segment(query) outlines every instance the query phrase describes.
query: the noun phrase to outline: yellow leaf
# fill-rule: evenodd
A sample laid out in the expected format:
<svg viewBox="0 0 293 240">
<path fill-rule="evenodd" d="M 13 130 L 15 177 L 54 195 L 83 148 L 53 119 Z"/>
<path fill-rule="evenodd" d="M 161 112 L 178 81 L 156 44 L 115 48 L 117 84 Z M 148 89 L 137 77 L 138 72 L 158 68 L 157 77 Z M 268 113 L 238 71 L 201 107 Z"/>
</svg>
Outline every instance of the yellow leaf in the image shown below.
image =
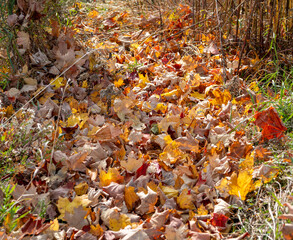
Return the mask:
<svg viewBox="0 0 293 240">
<path fill-rule="evenodd" d="M 135 192 L 135 188 L 131 186 L 127 187 L 125 187 L 125 195 L 124 193 L 125 201 L 126 205 L 129 211 L 131 211 L 134 207 L 135 202 L 139 200 L 139 198 Z"/>
<path fill-rule="evenodd" d="M 57 202 L 57 207 L 60 213 L 60 216 L 57 218 L 64 220 L 65 212 L 67 212 L 73 214 L 74 210 L 74 208 L 79 208 L 77 207 L 81 206 L 85 208 L 91 203 L 91 200 L 89 200 L 87 195 L 83 195 L 81 196 L 77 196 L 74 198 L 72 202 L 70 202 L 68 198 L 64 198 L 60 197 Z"/>
<path fill-rule="evenodd" d="M 170 135 L 169 134 L 165 136 L 164 139 L 165 142 L 168 146 L 168 144 L 172 144 L 173 142 L 173 141 Z"/>
<path fill-rule="evenodd" d="M 54 85 L 54 88 L 55 90 L 61 87 L 61 86 L 65 86 L 65 81 L 63 77 L 60 77 L 56 79 L 52 79 L 50 82 L 51 85 Z"/>
<path fill-rule="evenodd" d="M 87 80 L 84 80 L 82 84 L 82 88 L 87 88 L 88 87 L 88 83 Z"/>
<path fill-rule="evenodd" d="M 87 183 L 86 182 L 82 182 L 80 183 L 74 187 L 74 189 L 77 195 L 80 196 L 86 194 L 89 187 Z"/>
<path fill-rule="evenodd" d="M 247 154 L 246 159 L 242 162 L 239 164 L 240 169 L 252 169 L 254 165 L 254 152 L 250 153 L 252 154 Z"/>
<path fill-rule="evenodd" d="M 205 98 L 205 94 L 202 94 L 198 92 L 193 92 L 189 95 L 192 97 L 197 99 L 204 100 Z"/>
<path fill-rule="evenodd" d="M 80 128 L 82 128 L 87 121 L 89 117 L 88 114 L 89 113 L 81 113 L 75 112 L 77 113 L 73 114 L 68 118 L 66 126 L 62 126 L 65 127 L 73 127 L 77 125 L 75 124 L 79 125 Z"/>
<path fill-rule="evenodd" d="M 165 113 L 167 109 L 168 108 L 166 104 L 162 103 L 158 103 L 155 109 L 153 110 L 158 111 L 162 111 L 160 112 Z"/>
<path fill-rule="evenodd" d="M 194 74 L 192 71 L 188 76 L 189 79 L 191 83 L 192 87 L 198 87 L 200 84 L 200 79 L 201 79 L 199 74 L 197 73 L 198 74 Z"/>
<path fill-rule="evenodd" d="M 259 92 L 259 90 L 258 83 L 254 81 L 255 82 L 251 82 L 249 86 L 249 88 L 255 92 Z"/>
<path fill-rule="evenodd" d="M 253 190 L 253 182 L 252 178 L 253 178 L 252 174 L 252 170 L 245 170 L 247 169 L 240 171 L 238 175 L 235 173 L 232 174 L 229 186 L 229 194 L 234 195 L 235 195 L 241 198 L 241 200 L 245 200 L 246 199 L 246 195 L 252 190 Z"/>
<path fill-rule="evenodd" d="M 13 107 L 11 103 L 5 110 L 5 116 L 8 118 L 13 115 L 14 111 L 15 112 Z"/>
<path fill-rule="evenodd" d="M 164 194 L 169 198 L 177 197 L 179 193 L 178 190 L 174 189 L 174 187 L 170 186 L 162 186 L 161 182 L 160 185 L 159 185 Z"/>
<path fill-rule="evenodd" d="M 99 237 L 103 234 L 103 230 L 101 226 L 98 224 L 96 226 L 92 225 L 90 225 L 90 233 L 94 235 L 95 236 Z"/>
<path fill-rule="evenodd" d="M 144 88 L 146 85 L 146 83 L 149 83 L 149 79 L 147 74 L 144 76 L 143 74 L 139 74 L 139 77 L 140 81 L 138 85 L 139 87 Z"/>
<path fill-rule="evenodd" d="M 230 92 L 226 89 L 222 92 L 221 91 L 218 87 L 216 90 L 215 88 L 212 92 L 215 97 L 215 98 L 211 100 L 211 103 L 214 105 L 220 105 L 225 104 L 225 105 L 227 104 L 230 99 L 231 101 L 231 96 Z"/>
<path fill-rule="evenodd" d="M 195 209 L 195 207 L 192 201 L 193 199 L 192 195 L 190 194 L 188 194 L 188 189 L 183 189 L 183 190 L 180 195 L 177 199 L 177 202 L 180 208 L 183 209 Z"/>
<path fill-rule="evenodd" d="M 120 78 L 116 81 L 114 81 L 115 88 L 116 87 L 118 88 L 124 85 L 124 82 L 122 78 Z"/>
<path fill-rule="evenodd" d="M 181 91 L 177 89 L 175 89 L 171 91 L 166 93 L 161 94 L 161 97 L 165 100 L 167 100 L 178 99 L 179 95 L 180 97 Z"/>
<path fill-rule="evenodd" d="M 50 221 L 51 224 L 49 229 L 52 231 L 59 231 L 59 223 L 57 218 L 56 218 L 52 221 Z"/>
<path fill-rule="evenodd" d="M 139 45 L 141 44 L 136 43 L 132 43 L 130 46 L 135 49 L 136 49 L 141 46 Z"/>
<path fill-rule="evenodd" d="M 40 104 L 43 104 L 41 105 L 45 104 L 45 103 L 47 100 L 55 95 L 55 93 L 49 92 L 45 92 L 47 93 L 43 93 L 45 94 L 38 100 Z"/>
<path fill-rule="evenodd" d="M 94 18 L 98 16 L 99 15 L 98 11 L 94 10 L 88 13 L 88 15 L 89 18 Z"/>
<path fill-rule="evenodd" d="M 119 219 L 111 218 L 109 220 L 109 228 L 113 231 L 119 231 L 119 230 L 124 228 L 128 225 L 131 225 L 131 222 L 129 217 L 125 214 L 120 214 L 120 215 Z"/>
<path fill-rule="evenodd" d="M 208 210 L 205 208 L 203 204 L 202 203 L 198 209 L 197 208 L 197 213 L 200 215 L 207 215 L 208 214 Z"/>
<path fill-rule="evenodd" d="M 165 163 L 171 164 L 175 164 L 179 159 L 184 159 L 185 157 L 185 153 L 181 151 L 178 147 L 179 147 L 179 143 L 173 141 L 169 135 L 168 135 L 164 138 L 167 144 L 167 146 L 165 147 L 163 152 L 159 155 L 159 159 Z"/>
<path fill-rule="evenodd" d="M 115 168 L 109 168 L 108 172 L 107 173 L 103 170 L 102 169 L 99 177 L 100 181 L 100 185 L 101 187 L 108 186 L 111 182 L 122 183 L 124 179 L 124 177 L 120 175 L 119 171 Z"/>
</svg>

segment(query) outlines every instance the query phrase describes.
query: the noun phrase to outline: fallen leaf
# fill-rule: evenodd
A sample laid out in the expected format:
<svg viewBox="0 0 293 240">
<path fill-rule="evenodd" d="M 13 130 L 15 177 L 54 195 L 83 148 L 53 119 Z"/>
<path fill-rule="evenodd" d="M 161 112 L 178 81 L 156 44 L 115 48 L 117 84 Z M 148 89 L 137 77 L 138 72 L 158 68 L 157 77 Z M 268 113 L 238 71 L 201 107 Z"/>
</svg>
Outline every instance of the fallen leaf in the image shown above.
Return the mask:
<svg viewBox="0 0 293 240">
<path fill-rule="evenodd" d="M 141 201 L 141 203 L 138 207 L 136 212 L 142 215 L 148 213 L 154 212 L 155 210 L 155 208 L 154 208 L 158 198 L 157 193 L 152 190 L 148 187 L 147 188 L 147 193 L 142 192 L 144 191 L 137 193 Z"/>
<path fill-rule="evenodd" d="M 127 161 L 122 160 L 120 163 L 122 167 L 126 169 L 128 171 L 126 172 L 132 173 L 136 172 L 143 164 L 144 163 L 144 159 L 141 157 L 137 157 L 133 151 L 131 151 L 128 156 L 128 157 Z"/>
<path fill-rule="evenodd" d="M 257 112 L 254 116 L 256 120 L 255 119 L 255 124 L 263 129 L 262 132 L 262 138 L 263 140 L 267 140 L 275 138 L 281 138 L 285 135 L 283 134 L 287 129 L 282 122 L 278 115 L 277 111 L 272 107 L 268 108 L 268 109 L 261 112 Z"/>
<path fill-rule="evenodd" d="M 135 204 L 139 199 L 138 195 L 135 192 L 135 188 L 131 186 L 127 187 L 125 187 L 125 192 L 124 196 L 125 200 L 125 203 L 129 211 L 133 210 L 133 209 L 135 205 Z"/>
<path fill-rule="evenodd" d="M 109 168 L 107 173 L 103 170 L 101 170 L 99 177 L 100 181 L 100 185 L 101 187 L 108 186 L 111 182 L 122 183 L 124 181 L 124 177 L 120 175 L 119 171 L 115 168 Z"/>
<path fill-rule="evenodd" d="M 58 219 L 60 219 L 64 220 L 65 213 L 67 212 L 72 214 L 74 213 L 74 209 L 80 207 L 78 206 L 83 206 L 81 207 L 86 208 L 91 202 L 88 198 L 88 196 L 87 195 L 84 195 L 80 196 L 76 196 L 71 202 L 68 198 L 64 198 L 60 197 L 57 202 L 57 206 L 60 213 Z"/>
<path fill-rule="evenodd" d="M 21 31 L 17 33 L 17 43 L 20 47 L 21 45 L 25 51 L 26 50 L 30 48 L 30 38 L 28 33 Z"/>
<path fill-rule="evenodd" d="M 192 210 L 196 208 L 195 207 L 193 203 L 193 196 L 189 193 L 188 189 L 183 189 L 181 193 L 177 199 L 177 202 L 180 208 L 183 209 L 188 209 Z"/>
<path fill-rule="evenodd" d="M 85 208 L 81 205 L 76 208 L 74 208 L 72 213 L 65 211 L 64 218 L 64 219 L 69 225 L 70 226 L 74 227 L 78 229 L 82 229 L 84 226 L 89 225 L 89 223 L 87 219 L 85 218 L 87 214 L 87 211 L 83 209 Z"/>
</svg>

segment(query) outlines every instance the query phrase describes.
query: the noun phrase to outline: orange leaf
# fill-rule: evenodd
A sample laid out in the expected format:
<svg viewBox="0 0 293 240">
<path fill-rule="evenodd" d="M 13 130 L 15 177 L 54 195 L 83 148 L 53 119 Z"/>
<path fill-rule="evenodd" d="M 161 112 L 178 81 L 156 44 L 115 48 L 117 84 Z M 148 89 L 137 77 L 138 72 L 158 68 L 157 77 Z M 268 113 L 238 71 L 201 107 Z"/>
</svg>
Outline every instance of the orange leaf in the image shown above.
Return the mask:
<svg viewBox="0 0 293 240">
<path fill-rule="evenodd" d="M 134 207 L 135 202 L 139 200 L 139 198 L 135 192 L 135 188 L 131 186 L 127 187 L 125 187 L 125 195 L 124 193 L 125 201 L 126 205 L 129 211 L 131 211 Z"/>
</svg>

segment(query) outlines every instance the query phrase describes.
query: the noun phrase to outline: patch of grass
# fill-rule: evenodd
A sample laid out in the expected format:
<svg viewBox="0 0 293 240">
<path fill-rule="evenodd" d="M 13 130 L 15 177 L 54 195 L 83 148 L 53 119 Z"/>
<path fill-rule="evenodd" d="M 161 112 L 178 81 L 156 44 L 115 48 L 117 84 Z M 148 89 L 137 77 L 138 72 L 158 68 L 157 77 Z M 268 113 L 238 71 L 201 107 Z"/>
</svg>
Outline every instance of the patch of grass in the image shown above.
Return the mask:
<svg viewBox="0 0 293 240">
<path fill-rule="evenodd" d="M 257 83 L 258 88 L 262 95 L 266 97 L 267 101 L 259 103 L 265 108 L 269 106 L 274 106 L 283 122 L 287 128 L 287 133 L 293 132 L 293 67 L 289 68 L 281 68 L 276 62 L 274 65 L 275 71 L 267 74 L 260 79 Z"/>
<path fill-rule="evenodd" d="M 31 164 L 35 164 L 43 159 L 43 153 L 50 149 L 49 144 L 50 140 L 47 139 L 46 136 L 51 136 L 53 128 L 50 128 L 50 125 L 44 126 L 40 124 L 38 125 L 34 123 L 32 117 L 31 113 L 25 113 L 22 117 L 18 118 L 14 118 L 9 125 L 1 126 L 0 147 L 0 179 L 9 179 L 16 173 L 21 170 L 22 166 L 27 166 Z M 42 150 L 40 147 L 43 144 L 49 147 Z"/>
<path fill-rule="evenodd" d="M 257 193 L 252 193 L 245 203 L 240 206 L 234 205 L 231 210 L 235 213 L 233 216 L 235 224 L 232 226 L 233 232 L 238 232 L 240 233 L 249 232 L 250 236 L 250 239 L 258 239 L 279 240 L 283 239 L 281 228 L 283 221 L 278 218 L 284 211 L 283 204 L 288 201 L 290 195 L 293 189 L 293 181 L 292 177 L 293 171 L 292 167 L 285 166 L 281 172 L 277 178 L 271 182 L 264 185 L 259 189 Z"/>
<path fill-rule="evenodd" d="M 2 199 L 0 206 L 0 225 L 4 225 L 5 228 L 8 233 L 15 229 L 19 220 L 29 213 L 29 212 L 23 213 L 25 214 L 19 215 L 18 213 L 21 208 L 21 207 L 16 200 L 15 202 L 12 198 L 12 194 L 14 190 L 16 185 L 12 186 L 8 185 L 10 184 L 5 185 L 1 184 L 3 185 L 0 185 L 0 192 Z"/>
</svg>

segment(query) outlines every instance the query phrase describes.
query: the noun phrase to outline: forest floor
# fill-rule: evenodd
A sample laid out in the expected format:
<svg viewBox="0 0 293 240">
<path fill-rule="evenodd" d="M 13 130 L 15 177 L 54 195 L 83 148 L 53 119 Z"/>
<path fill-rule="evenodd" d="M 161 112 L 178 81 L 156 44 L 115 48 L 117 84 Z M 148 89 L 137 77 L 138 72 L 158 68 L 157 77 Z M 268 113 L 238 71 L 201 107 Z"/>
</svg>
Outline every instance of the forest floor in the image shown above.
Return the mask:
<svg viewBox="0 0 293 240">
<path fill-rule="evenodd" d="M 282 70 L 272 59 L 244 56 L 239 60 L 239 46 L 225 46 L 225 56 L 223 56 L 223 44 L 216 31 L 198 32 L 192 8 L 186 5 L 178 5 L 171 10 L 165 9 L 150 10 L 151 6 L 143 5 L 137 6 L 117 1 L 110 3 L 76 3 L 68 7 L 67 15 L 61 16 L 56 20 L 48 14 L 46 24 L 42 25 L 37 20 L 43 10 L 41 5 L 18 1 L 18 6 L 23 12 L 23 18 L 15 14 L 7 22 L 12 26 L 19 25 L 16 39 L 21 67 L 15 65 L 14 74 L 9 67 L 2 66 L 0 98 L 1 102 L 0 169 L 1 186 L 0 195 L 0 239 L 124 239 L 192 239 L 197 240 L 220 239 L 293 239 L 293 208 L 291 204 L 293 197 L 292 165 L 293 159 L 293 69 Z M 206 27 L 212 29 L 218 23 L 211 19 Z M 260 79 L 257 74 L 263 69 L 269 73 Z M 1 59 L 9 57 L 1 50 Z"/>
</svg>

